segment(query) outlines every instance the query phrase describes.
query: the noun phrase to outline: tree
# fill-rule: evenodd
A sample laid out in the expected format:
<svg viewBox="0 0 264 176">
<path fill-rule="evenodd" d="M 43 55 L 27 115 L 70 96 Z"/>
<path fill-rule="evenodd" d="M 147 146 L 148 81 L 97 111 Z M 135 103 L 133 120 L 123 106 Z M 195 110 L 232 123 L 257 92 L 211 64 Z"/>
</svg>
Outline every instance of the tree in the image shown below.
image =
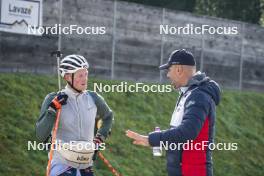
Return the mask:
<svg viewBox="0 0 264 176">
<path fill-rule="evenodd" d="M 248 22 L 251 23 L 259 24 L 261 15 L 262 13 L 261 0 L 249 0 L 251 1 L 245 0 L 196 0 L 195 12 L 199 14 L 213 16 L 230 19 Z"/>
<path fill-rule="evenodd" d="M 156 6 L 163 8 L 167 8 L 176 10 L 180 10 L 184 11 L 193 12 L 195 8 L 195 1 L 197 0 L 123 0 L 125 1 L 139 3 L 147 5 Z"/>
</svg>

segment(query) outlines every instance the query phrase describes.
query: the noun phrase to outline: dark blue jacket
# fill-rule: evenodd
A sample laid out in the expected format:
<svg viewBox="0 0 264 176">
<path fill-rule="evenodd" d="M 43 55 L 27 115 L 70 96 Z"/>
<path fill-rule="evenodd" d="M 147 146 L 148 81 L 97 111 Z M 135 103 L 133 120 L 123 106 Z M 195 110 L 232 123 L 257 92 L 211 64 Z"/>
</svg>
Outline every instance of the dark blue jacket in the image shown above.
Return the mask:
<svg viewBox="0 0 264 176">
<path fill-rule="evenodd" d="M 185 143 L 187 142 L 200 145 L 196 143 L 204 143 L 208 144 L 213 143 L 215 128 L 215 119 L 216 117 L 215 106 L 219 104 L 220 100 L 220 89 L 217 83 L 209 78 L 203 73 L 198 72 L 188 83 L 188 86 L 185 91 L 181 92 L 180 96 L 177 102 L 175 110 L 173 114 L 170 129 L 159 132 L 154 132 L 149 134 L 149 142 L 151 146 L 160 146 L 160 142 L 171 144 L 173 143 L 177 145 L 180 143 Z M 200 150 L 192 149 L 186 149 L 182 147 L 175 149 L 169 149 L 166 151 L 167 161 L 167 170 L 169 176 L 213 176 L 212 165 L 212 151 L 205 147 Z"/>
</svg>

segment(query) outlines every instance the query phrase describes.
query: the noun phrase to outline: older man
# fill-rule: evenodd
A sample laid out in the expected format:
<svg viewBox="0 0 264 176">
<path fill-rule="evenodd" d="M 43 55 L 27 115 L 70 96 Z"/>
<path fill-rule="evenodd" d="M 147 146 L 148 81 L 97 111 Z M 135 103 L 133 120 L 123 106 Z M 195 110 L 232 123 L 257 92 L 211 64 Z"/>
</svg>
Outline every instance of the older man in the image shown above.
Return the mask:
<svg viewBox="0 0 264 176">
<path fill-rule="evenodd" d="M 171 82 L 175 89 L 179 89 L 180 93 L 175 109 L 172 115 L 169 129 L 159 132 L 152 132 L 147 136 L 141 135 L 135 132 L 128 130 L 126 135 L 134 140 L 133 144 L 147 146 L 160 146 L 161 144 L 168 144 L 169 147 L 173 143 L 181 147 L 170 148 L 166 151 L 167 163 L 167 171 L 169 176 L 213 176 L 212 156 L 212 152 L 209 150 L 208 145 L 213 142 L 214 136 L 216 112 L 215 114 L 216 105 L 219 104 L 220 98 L 220 89 L 217 83 L 209 78 L 204 73 L 196 72 L 196 63 L 193 54 L 183 49 L 172 52 L 167 63 L 160 66 L 160 70 L 168 69 L 167 77 L 171 80 Z M 191 144 L 196 147 L 192 149 Z"/>
</svg>

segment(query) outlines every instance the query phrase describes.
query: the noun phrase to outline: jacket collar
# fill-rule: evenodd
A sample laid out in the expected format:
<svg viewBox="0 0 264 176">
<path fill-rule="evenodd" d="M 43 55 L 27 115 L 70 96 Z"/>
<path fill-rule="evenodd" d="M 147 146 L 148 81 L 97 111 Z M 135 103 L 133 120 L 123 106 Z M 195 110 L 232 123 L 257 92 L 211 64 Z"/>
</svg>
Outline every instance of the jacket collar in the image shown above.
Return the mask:
<svg viewBox="0 0 264 176">
<path fill-rule="evenodd" d="M 180 92 L 184 94 L 188 89 L 190 87 L 180 87 Z"/>
<path fill-rule="evenodd" d="M 64 89 L 66 94 L 70 97 L 75 98 L 76 98 L 86 92 L 86 90 L 81 93 L 79 93 L 75 91 L 67 84 L 65 87 L 65 89 Z"/>
</svg>

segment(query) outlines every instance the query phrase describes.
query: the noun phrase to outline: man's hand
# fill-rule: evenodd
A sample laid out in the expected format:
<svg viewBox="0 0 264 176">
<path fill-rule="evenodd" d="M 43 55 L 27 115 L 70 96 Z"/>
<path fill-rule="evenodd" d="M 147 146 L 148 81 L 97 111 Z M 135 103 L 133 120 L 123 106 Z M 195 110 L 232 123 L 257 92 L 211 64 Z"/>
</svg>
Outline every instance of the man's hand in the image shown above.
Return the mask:
<svg viewBox="0 0 264 176">
<path fill-rule="evenodd" d="M 99 133 L 97 134 L 96 135 L 93 140 L 93 141 L 95 145 L 98 149 L 100 148 L 100 144 L 104 142 L 104 137 L 100 134 Z"/>
<path fill-rule="evenodd" d="M 95 148 L 94 153 L 92 160 L 95 161 L 97 158 L 98 151 L 100 150 L 100 143 L 101 145 L 104 141 L 104 139 L 102 135 L 98 133 L 97 133 L 93 140 L 94 144 L 95 144 Z"/>
<path fill-rule="evenodd" d="M 51 106 L 54 110 L 61 109 L 61 106 L 66 104 L 67 103 L 68 95 L 63 92 L 59 92 L 55 98 L 54 98 L 50 104 L 50 108 Z"/>
<path fill-rule="evenodd" d="M 126 132 L 126 136 L 134 140 L 133 143 L 133 144 L 137 145 L 146 146 L 146 147 L 150 146 L 150 145 L 148 141 L 148 136 L 144 136 L 130 130 L 127 130 Z"/>
</svg>

